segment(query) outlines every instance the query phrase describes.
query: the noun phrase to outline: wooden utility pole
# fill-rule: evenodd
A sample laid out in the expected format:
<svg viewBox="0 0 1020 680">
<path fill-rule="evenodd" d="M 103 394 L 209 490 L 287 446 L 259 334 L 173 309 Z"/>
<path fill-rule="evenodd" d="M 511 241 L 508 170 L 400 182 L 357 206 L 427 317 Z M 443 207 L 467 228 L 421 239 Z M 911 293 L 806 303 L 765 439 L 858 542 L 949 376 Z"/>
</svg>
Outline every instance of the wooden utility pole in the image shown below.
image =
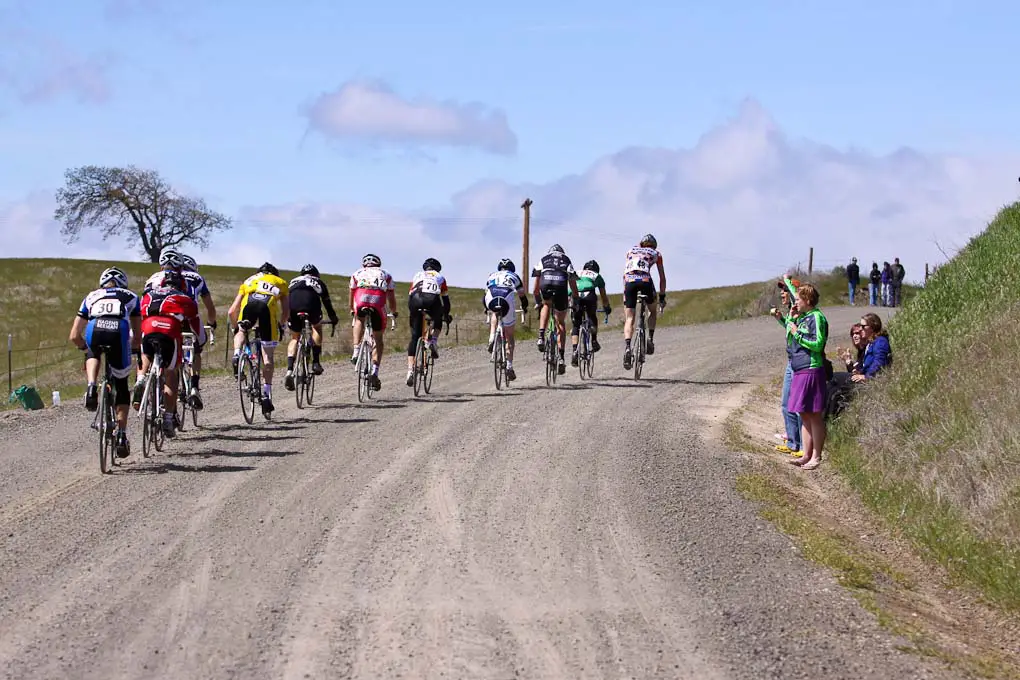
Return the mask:
<svg viewBox="0 0 1020 680">
<path fill-rule="evenodd" d="M 525 284 L 526 291 L 530 284 L 529 241 L 530 243 L 530 208 L 533 202 L 530 198 L 526 198 L 526 200 L 520 205 L 524 212 L 523 225 L 522 252 L 522 262 L 521 277 Z M 531 328 L 531 315 L 527 315 L 527 319 L 528 327 Z"/>
<path fill-rule="evenodd" d="M 813 262 L 814 250 L 811 246 L 809 250 L 808 269 L 808 276 L 811 276 L 813 272 Z"/>
<path fill-rule="evenodd" d="M 924 283 L 926 284 L 928 283 L 929 275 L 929 265 L 926 261 L 925 266 L 925 270 Z"/>
</svg>

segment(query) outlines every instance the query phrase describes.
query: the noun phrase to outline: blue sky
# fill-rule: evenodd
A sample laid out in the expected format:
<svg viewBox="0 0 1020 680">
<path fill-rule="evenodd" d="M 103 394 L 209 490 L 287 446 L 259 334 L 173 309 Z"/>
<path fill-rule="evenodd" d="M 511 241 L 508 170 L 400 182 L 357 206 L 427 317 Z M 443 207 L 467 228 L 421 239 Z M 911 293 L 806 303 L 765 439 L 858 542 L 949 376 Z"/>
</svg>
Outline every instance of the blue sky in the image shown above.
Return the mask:
<svg viewBox="0 0 1020 680">
<path fill-rule="evenodd" d="M 546 3 L 388 2 L 356 5 L 310 0 L 287 7 L 278 3 L 109 0 L 43 3 L 0 1 L 0 231 L 0 255 L 118 254 L 124 246 L 91 242 L 68 248 L 54 242 L 51 198 L 68 166 L 133 164 L 153 168 L 238 220 L 245 247 L 221 238 L 199 260 L 240 263 L 266 255 L 293 267 L 312 257 L 299 249 L 313 243 L 327 270 L 348 271 L 386 228 L 404 244 L 389 261 L 400 279 L 430 252 L 464 262 L 464 277 L 482 277 L 504 250 L 518 257 L 512 230 L 525 194 L 534 197 L 538 249 L 551 240 L 613 261 L 629 240 L 658 228 L 672 282 L 683 286 L 759 279 L 798 261 L 810 241 L 825 266 L 855 254 L 866 260 L 901 256 L 912 264 L 939 260 L 941 250 L 963 244 L 1018 187 L 1014 39 L 1020 8 L 1004 2 L 868 2 L 840 9 L 807 2 L 613 3 L 607 1 Z M 917 152 L 912 163 L 893 153 L 904 146 Z M 31 228 L 37 239 L 10 238 Z M 561 183 L 572 174 L 583 188 Z"/>
</svg>

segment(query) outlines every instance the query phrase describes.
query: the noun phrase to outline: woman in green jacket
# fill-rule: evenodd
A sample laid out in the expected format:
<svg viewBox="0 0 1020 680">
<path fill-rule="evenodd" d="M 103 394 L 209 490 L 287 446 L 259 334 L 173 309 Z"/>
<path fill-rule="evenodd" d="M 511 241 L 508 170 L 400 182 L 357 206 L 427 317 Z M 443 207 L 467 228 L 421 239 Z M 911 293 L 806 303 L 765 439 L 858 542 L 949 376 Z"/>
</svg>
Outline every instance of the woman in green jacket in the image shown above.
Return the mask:
<svg viewBox="0 0 1020 680">
<path fill-rule="evenodd" d="M 793 370 L 788 407 L 789 411 L 800 414 L 802 422 L 802 456 L 790 462 L 807 470 L 816 469 L 821 461 L 821 455 L 826 436 L 824 413 L 827 395 L 827 387 L 825 347 L 828 339 L 828 321 L 817 307 L 820 295 L 812 284 L 804 284 L 797 289 L 799 316 L 788 321 L 786 326 L 790 363 Z"/>
</svg>

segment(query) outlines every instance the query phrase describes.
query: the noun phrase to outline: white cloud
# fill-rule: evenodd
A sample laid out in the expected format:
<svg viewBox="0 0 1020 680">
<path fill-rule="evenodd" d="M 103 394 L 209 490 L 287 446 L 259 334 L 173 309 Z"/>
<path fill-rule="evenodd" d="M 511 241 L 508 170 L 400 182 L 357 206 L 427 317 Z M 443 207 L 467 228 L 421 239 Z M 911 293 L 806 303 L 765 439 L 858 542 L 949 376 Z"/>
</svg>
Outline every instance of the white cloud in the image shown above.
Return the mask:
<svg viewBox="0 0 1020 680">
<path fill-rule="evenodd" d="M 103 241 L 99 231 L 86 232 L 75 244 L 66 244 L 60 234 L 61 224 L 53 220 L 54 204 L 53 194 L 49 192 L 33 192 L 23 200 L 0 203 L 0 257 L 65 257 L 85 259 L 137 260 L 137 253 L 115 240 Z"/>
<path fill-rule="evenodd" d="M 303 113 L 308 118 L 310 127 L 328 137 L 340 140 L 359 140 L 377 145 L 474 147 L 494 154 L 513 155 L 517 148 L 517 139 L 502 111 L 489 109 L 481 104 L 431 100 L 427 98 L 405 99 L 381 82 L 350 81 L 332 93 L 324 93 L 311 103 Z"/>
</svg>

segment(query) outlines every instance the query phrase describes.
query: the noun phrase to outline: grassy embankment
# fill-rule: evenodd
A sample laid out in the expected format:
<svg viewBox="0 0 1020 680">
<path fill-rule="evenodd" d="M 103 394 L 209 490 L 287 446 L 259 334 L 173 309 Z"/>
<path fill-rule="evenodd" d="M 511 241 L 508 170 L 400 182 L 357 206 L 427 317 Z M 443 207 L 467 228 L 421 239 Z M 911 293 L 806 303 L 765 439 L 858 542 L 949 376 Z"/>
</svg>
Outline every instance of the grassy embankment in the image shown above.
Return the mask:
<svg viewBox="0 0 1020 680">
<path fill-rule="evenodd" d="M 932 277 L 922 293 L 903 307 L 889 326 L 895 360 L 894 368 L 872 384 L 834 428 L 830 442 L 831 460 L 869 507 L 961 581 L 975 585 L 991 603 L 1020 613 L 1020 376 L 1016 360 L 1020 350 L 1020 203 L 1004 208 L 983 232 Z"/>
<path fill-rule="evenodd" d="M 110 263 L 97 261 L 64 259 L 0 259 L 0 267 L 9 286 L 0 300 L 0 334 L 13 336 L 13 387 L 25 384 L 34 385 L 48 403 L 52 389 L 60 389 L 65 399 L 80 395 L 81 354 L 66 341 L 74 312 L 83 296 L 94 287 L 98 274 Z M 671 292 L 662 323 L 668 325 L 692 324 L 748 317 L 765 313 L 776 297 L 774 284 L 758 282 L 736 286 Z M 228 342 L 224 335 L 226 311 L 239 284 L 252 270 L 242 267 L 203 266 L 201 270 L 213 293 L 220 324 L 216 345 L 205 353 L 205 369 L 225 369 Z M 488 335 L 480 303 L 481 289 L 452 288 L 451 295 L 455 324 L 449 335 L 440 340 L 443 345 L 479 343 Z M 401 313 L 396 333 L 387 335 L 387 348 L 393 351 L 403 351 L 409 336 L 404 305 L 408 283 L 397 283 L 397 293 Z M 837 272 L 815 276 L 827 305 L 846 298 L 845 285 Z M 334 337 L 325 339 L 324 352 L 327 356 L 350 352 L 350 327 L 343 320 Z M 346 319 L 347 279 L 340 275 L 324 275 L 342 320 Z M 150 263 L 120 263 L 129 275 L 132 285 L 138 287 L 157 268 Z M 620 295 L 611 295 L 613 313 L 609 325 L 618 326 L 622 319 L 622 300 Z M 298 273 L 285 270 L 282 275 L 289 278 Z M 523 337 L 533 337 L 533 332 L 525 332 Z"/>
</svg>

